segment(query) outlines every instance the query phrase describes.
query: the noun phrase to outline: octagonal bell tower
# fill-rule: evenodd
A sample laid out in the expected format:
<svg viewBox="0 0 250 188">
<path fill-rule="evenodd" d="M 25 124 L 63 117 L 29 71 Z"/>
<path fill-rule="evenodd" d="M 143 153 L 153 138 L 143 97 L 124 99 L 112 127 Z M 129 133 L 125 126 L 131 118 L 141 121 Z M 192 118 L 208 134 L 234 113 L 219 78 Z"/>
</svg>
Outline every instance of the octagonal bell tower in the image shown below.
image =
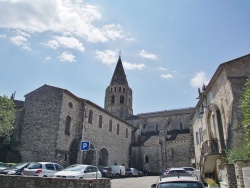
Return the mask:
<svg viewBox="0 0 250 188">
<path fill-rule="evenodd" d="M 105 97 L 105 101 L 104 108 L 108 111 L 117 116 L 123 119 L 125 119 L 131 115 L 133 115 L 132 102 L 132 90 L 129 86 L 126 77 L 124 69 L 122 64 L 121 57 L 120 55 L 113 75 L 110 84 L 106 89 Z"/>
</svg>

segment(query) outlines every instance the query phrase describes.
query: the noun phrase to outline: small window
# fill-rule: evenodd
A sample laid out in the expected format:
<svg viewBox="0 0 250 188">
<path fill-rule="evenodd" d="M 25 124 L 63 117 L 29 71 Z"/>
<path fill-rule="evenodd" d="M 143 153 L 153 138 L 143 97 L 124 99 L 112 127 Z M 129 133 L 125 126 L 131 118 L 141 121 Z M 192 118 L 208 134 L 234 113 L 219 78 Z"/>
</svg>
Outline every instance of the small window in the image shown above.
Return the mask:
<svg viewBox="0 0 250 188">
<path fill-rule="evenodd" d="M 113 94 L 111 97 L 111 103 L 114 104 L 115 100 L 115 98 Z"/>
<path fill-rule="evenodd" d="M 73 106 L 72 102 L 69 102 L 68 105 L 70 108 L 73 108 Z"/>
<path fill-rule="evenodd" d="M 116 93 L 116 87 L 114 87 L 115 91 Z"/>
<path fill-rule="evenodd" d="M 183 129 L 182 124 L 181 122 L 180 124 L 180 130 L 182 130 Z"/>
<path fill-rule="evenodd" d="M 120 103 L 123 104 L 124 102 L 124 96 L 122 94 L 120 97 Z"/>
<path fill-rule="evenodd" d="M 55 169 L 53 164 L 45 164 L 46 169 L 49 170 L 53 170 L 54 172 Z"/>
<path fill-rule="evenodd" d="M 89 114 L 88 121 L 89 124 L 92 124 L 93 116 L 93 111 L 91 110 L 89 110 Z"/>
<path fill-rule="evenodd" d="M 121 92 L 121 87 L 119 87 L 119 92 Z"/>
<path fill-rule="evenodd" d="M 123 88 L 123 92 L 125 93 L 125 88 Z"/>
<path fill-rule="evenodd" d="M 126 138 L 128 138 L 128 128 L 126 128 Z"/>
<path fill-rule="evenodd" d="M 71 117 L 69 116 L 67 116 L 66 120 L 65 131 L 65 135 L 68 135 L 69 137 L 70 133 L 70 129 L 71 121 Z"/>
<path fill-rule="evenodd" d="M 99 128 L 102 128 L 102 122 L 103 118 L 102 115 L 99 115 Z"/>
<path fill-rule="evenodd" d="M 113 92 L 113 88 L 111 86 L 111 94 Z"/>
<path fill-rule="evenodd" d="M 64 161 L 67 161 L 68 159 L 68 154 L 65 154 L 64 159 Z"/>
<path fill-rule="evenodd" d="M 117 125 L 117 134 L 118 136 L 120 131 L 119 128 L 120 130 L 120 125 L 118 123 Z"/>
<path fill-rule="evenodd" d="M 149 158 L 146 154 L 145 159 L 145 163 L 149 163 Z"/>
<path fill-rule="evenodd" d="M 109 120 L 109 131 L 112 132 L 112 120 Z"/>
</svg>

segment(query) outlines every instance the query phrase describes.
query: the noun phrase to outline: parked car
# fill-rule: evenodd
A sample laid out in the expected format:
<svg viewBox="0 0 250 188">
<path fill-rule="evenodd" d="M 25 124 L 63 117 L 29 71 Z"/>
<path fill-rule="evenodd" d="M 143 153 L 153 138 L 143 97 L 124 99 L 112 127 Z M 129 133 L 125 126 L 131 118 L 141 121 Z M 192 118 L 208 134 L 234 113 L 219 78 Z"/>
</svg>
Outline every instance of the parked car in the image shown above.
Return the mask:
<svg viewBox="0 0 250 188">
<path fill-rule="evenodd" d="M 168 168 L 162 172 L 162 175 L 167 175 L 169 170 L 169 168 Z"/>
<path fill-rule="evenodd" d="M 200 174 L 200 170 L 198 170 L 192 167 L 183 167 L 186 171 L 186 172 L 190 174 L 199 175 Z"/>
<path fill-rule="evenodd" d="M 50 162 L 37 162 L 35 163 L 31 163 L 28 167 L 23 170 L 23 175 L 30 176 L 48 177 L 53 177 L 54 174 L 59 171 L 62 171 L 64 168 L 60 165 L 56 163 Z"/>
<path fill-rule="evenodd" d="M 101 173 L 96 166 L 90 165 L 78 164 L 74 164 L 69 166 L 60 172 L 55 173 L 54 176 L 54 177 L 61 178 L 75 178 L 79 179 L 88 178 L 102 178 L 102 174 Z"/>
<path fill-rule="evenodd" d="M 30 163 L 31 162 L 21 162 L 23 163 L 18 163 L 12 166 L 0 171 L 0 174 L 17 175 L 21 175 L 25 167 L 26 169 Z"/>
<path fill-rule="evenodd" d="M 138 170 L 135 168 L 126 168 L 126 176 L 133 177 L 134 176 L 138 176 Z"/>
<path fill-rule="evenodd" d="M 126 171 L 125 166 L 121 165 L 113 165 L 111 166 L 112 172 L 112 176 L 115 177 L 124 177 L 126 175 Z"/>
<path fill-rule="evenodd" d="M 185 169 L 183 168 L 170 168 L 167 173 L 167 174 L 171 174 L 182 173 L 186 174 L 187 173 Z"/>
<path fill-rule="evenodd" d="M 180 174 L 176 173 L 178 174 L 172 174 L 161 176 L 158 179 L 156 183 L 151 185 L 151 188 L 170 188 L 174 187 L 189 188 L 205 188 L 205 187 L 201 181 L 197 178 L 198 177 L 191 174 L 187 174 L 189 173 L 183 174 L 185 173 Z"/>
<path fill-rule="evenodd" d="M 0 171 L 5 169 L 8 168 L 8 165 L 4 164 L 6 163 L 0 162 Z"/>
<path fill-rule="evenodd" d="M 138 176 L 141 176 L 139 177 L 144 176 L 144 173 L 142 171 L 138 170 Z"/>
<path fill-rule="evenodd" d="M 111 167 L 101 166 L 98 167 L 98 168 L 102 175 L 102 177 L 111 178 L 112 176 L 112 171 Z"/>
</svg>

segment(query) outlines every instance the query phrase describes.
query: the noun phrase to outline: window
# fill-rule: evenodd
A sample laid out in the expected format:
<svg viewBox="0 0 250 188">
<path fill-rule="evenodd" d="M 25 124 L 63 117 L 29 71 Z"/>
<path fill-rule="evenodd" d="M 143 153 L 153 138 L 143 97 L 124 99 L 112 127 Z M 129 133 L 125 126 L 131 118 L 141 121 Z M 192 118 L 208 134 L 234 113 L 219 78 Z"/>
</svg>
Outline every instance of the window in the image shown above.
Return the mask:
<svg viewBox="0 0 250 188">
<path fill-rule="evenodd" d="M 196 142 L 197 146 L 199 143 L 199 139 L 198 132 L 196 132 Z"/>
<path fill-rule="evenodd" d="M 53 170 L 54 172 L 55 169 L 53 164 L 45 164 L 46 169 L 49 170 Z"/>
<path fill-rule="evenodd" d="M 182 127 L 182 123 L 180 123 L 180 130 L 184 129 Z"/>
<path fill-rule="evenodd" d="M 68 154 L 65 154 L 64 159 L 64 161 L 67 161 L 68 159 Z"/>
<path fill-rule="evenodd" d="M 119 92 L 121 92 L 121 87 L 119 87 Z"/>
<path fill-rule="evenodd" d="M 54 164 L 56 169 L 56 171 L 62 171 L 63 169 L 64 168 L 57 164 Z"/>
<path fill-rule="evenodd" d="M 112 120 L 109 120 L 109 131 L 112 132 Z"/>
<path fill-rule="evenodd" d="M 89 114 L 88 121 L 89 124 L 92 124 L 93 115 L 93 111 L 91 110 L 89 110 Z"/>
<path fill-rule="evenodd" d="M 123 88 L 123 92 L 125 93 L 125 88 Z"/>
<path fill-rule="evenodd" d="M 112 86 L 111 88 L 111 94 L 113 91 Z"/>
<path fill-rule="evenodd" d="M 120 97 L 120 103 L 123 104 L 124 102 L 124 96 L 122 94 Z"/>
<path fill-rule="evenodd" d="M 118 136 L 120 131 L 118 130 L 120 129 L 120 125 L 118 123 L 117 126 L 117 134 Z"/>
<path fill-rule="evenodd" d="M 111 103 L 114 104 L 115 100 L 115 98 L 113 94 L 111 97 Z"/>
<path fill-rule="evenodd" d="M 72 102 L 69 102 L 68 105 L 70 108 L 73 108 L 73 106 Z"/>
<path fill-rule="evenodd" d="M 115 90 L 116 93 L 116 87 L 114 88 Z"/>
<path fill-rule="evenodd" d="M 149 158 L 146 154 L 145 159 L 145 163 L 149 163 Z"/>
<path fill-rule="evenodd" d="M 126 128 L 126 138 L 128 138 L 128 128 Z"/>
<path fill-rule="evenodd" d="M 69 116 L 67 116 L 66 119 L 65 133 L 65 135 L 70 135 L 70 131 L 71 117 Z"/>
<path fill-rule="evenodd" d="M 173 157 L 174 155 L 173 149 L 171 147 L 170 152 L 170 156 Z"/>
<path fill-rule="evenodd" d="M 99 115 L 99 128 L 102 128 L 102 119 L 103 119 L 102 115 Z"/>
</svg>

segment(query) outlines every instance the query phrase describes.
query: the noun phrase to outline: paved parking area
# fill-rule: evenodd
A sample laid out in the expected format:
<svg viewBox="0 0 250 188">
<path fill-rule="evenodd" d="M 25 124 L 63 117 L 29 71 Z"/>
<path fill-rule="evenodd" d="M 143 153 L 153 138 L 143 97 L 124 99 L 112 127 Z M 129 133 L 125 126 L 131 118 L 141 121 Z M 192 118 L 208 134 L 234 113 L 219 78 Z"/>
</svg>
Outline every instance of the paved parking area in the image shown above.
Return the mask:
<svg viewBox="0 0 250 188">
<path fill-rule="evenodd" d="M 159 176 L 144 176 L 142 177 L 135 177 L 123 178 L 111 179 L 111 188 L 151 188 L 151 185 L 156 182 Z"/>
</svg>

